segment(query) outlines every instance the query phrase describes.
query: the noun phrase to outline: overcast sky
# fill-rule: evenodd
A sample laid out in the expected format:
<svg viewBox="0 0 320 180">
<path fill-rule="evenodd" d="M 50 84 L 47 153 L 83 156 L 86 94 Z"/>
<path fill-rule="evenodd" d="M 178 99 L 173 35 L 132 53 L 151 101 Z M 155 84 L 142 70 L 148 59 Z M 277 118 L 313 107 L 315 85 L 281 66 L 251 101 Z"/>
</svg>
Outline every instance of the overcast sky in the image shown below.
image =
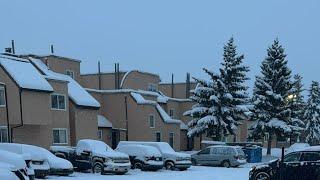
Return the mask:
<svg viewBox="0 0 320 180">
<path fill-rule="evenodd" d="M 251 0 L 157 0 L 103 0 L 99 1 L 91 0 L 58 0 L 52 1 L 36 0 L 0 0 L 0 46 L 1 50 L 9 46 L 12 39 L 16 41 L 16 53 L 49 54 L 50 44 L 54 44 L 56 54 L 77 58 L 83 61 L 81 69 L 82 73 L 95 72 L 97 68 L 97 60 L 101 61 L 103 71 L 113 71 L 113 62 L 119 62 L 121 70 L 128 70 L 137 69 L 159 74 L 163 82 L 170 82 L 171 73 L 175 73 L 175 81 L 184 81 L 186 72 L 190 72 L 194 77 L 207 78 L 201 69 L 205 67 L 217 70 L 222 59 L 222 48 L 224 44 L 232 35 L 235 39 L 239 52 L 245 54 L 245 62 L 252 69 L 248 76 L 253 80 L 248 84 L 252 85 L 255 75 L 259 73 L 261 62 L 266 55 L 266 49 L 277 36 L 285 48 L 289 64 L 294 73 L 300 73 L 304 78 L 304 82 L 309 88 L 310 80 L 320 80 L 320 53 L 320 0 L 267 0 L 263 1 Z"/>
</svg>

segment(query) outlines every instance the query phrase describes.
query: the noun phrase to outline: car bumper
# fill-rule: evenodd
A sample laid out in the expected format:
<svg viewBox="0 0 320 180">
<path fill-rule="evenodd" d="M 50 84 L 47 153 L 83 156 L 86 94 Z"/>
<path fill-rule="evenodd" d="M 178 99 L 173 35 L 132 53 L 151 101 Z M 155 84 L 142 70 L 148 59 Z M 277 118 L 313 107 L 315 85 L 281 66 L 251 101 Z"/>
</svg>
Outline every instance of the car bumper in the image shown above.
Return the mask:
<svg viewBox="0 0 320 180">
<path fill-rule="evenodd" d="M 178 161 L 175 163 L 175 167 L 179 169 L 186 169 L 190 168 L 192 164 L 191 161 Z"/>
<path fill-rule="evenodd" d="M 113 164 L 104 164 L 104 170 L 103 168 L 104 173 L 124 173 L 128 172 L 131 167 L 131 164 L 129 163 L 116 164 L 112 163 Z"/>
<path fill-rule="evenodd" d="M 143 167 L 144 170 L 152 170 L 153 171 L 158 170 L 163 168 L 163 163 L 159 164 L 145 164 Z"/>
<path fill-rule="evenodd" d="M 58 175 L 67 176 L 73 173 L 74 172 L 73 168 L 69 168 L 71 169 L 50 169 L 50 174 L 53 175 Z"/>
<path fill-rule="evenodd" d="M 49 175 L 50 172 L 49 169 L 34 169 L 36 179 L 37 178 L 41 178 L 46 176 Z"/>
<path fill-rule="evenodd" d="M 237 166 L 242 165 L 247 163 L 247 161 L 245 160 L 237 160 L 233 162 L 232 165 L 233 166 Z"/>
</svg>

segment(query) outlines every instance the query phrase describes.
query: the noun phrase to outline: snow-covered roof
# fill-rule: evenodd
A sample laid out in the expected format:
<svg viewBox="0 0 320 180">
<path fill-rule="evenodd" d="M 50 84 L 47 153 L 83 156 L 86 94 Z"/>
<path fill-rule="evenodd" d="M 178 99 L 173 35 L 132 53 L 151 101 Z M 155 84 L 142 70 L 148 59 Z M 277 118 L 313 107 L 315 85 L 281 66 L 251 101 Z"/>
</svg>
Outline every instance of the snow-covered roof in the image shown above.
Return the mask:
<svg viewBox="0 0 320 180">
<path fill-rule="evenodd" d="M 61 59 L 66 60 L 77 62 L 79 62 L 79 63 L 82 61 L 74 58 L 71 58 L 66 56 L 53 54 L 43 54 L 39 55 L 31 54 L 22 54 L 24 55 L 20 55 L 20 57 L 31 57 L 39 59 L 48 57 L 53 57 Z"/>
<path fill-rule="evenodd" d="M 98 127 L 112 128 L 112 123 L 105 117 L 101 115 L 98 115 Z"/>
<path fill-rule="evenodd" d="M 203 140 L 202 139 L 201 144 L 216 145 L 226 145 L 226 143 L 225 142 L 217 141 L 216 141 Z"/>
<path fill-rule="evenodd" d="M 10 57 L 0 56 L 0 64 L 14 81 L 15 81 L 20 88 L 34 90 L 45 91 L 52 92 L 53 90 L 52 86 L 48 83 L 48 82 L 41 74 L 29 61 L 22 59 L 14 57 Z"/>
<path fill-rule="evenodd" d="M 90 107 L 98 108 L 100 107 L 100 103 L 87 92 L 80 84 L 69 76 L 51 71 L 41 60 L 33 58 L 30 58 L 31 62 L 33 62 L 37 68 L 38 68 L 44 73 L 46 78 L 50 78 L 60 80 L 68 81 L 68 93 L 69 97 L 76 105 Z"/>
</svg>

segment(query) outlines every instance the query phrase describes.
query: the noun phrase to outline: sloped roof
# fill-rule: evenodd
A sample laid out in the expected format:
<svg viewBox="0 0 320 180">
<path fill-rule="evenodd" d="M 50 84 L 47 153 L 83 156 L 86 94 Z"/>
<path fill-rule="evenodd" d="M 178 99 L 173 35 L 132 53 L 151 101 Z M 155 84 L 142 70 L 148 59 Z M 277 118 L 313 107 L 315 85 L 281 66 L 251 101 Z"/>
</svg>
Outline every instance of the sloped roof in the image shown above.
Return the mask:
<svg viewBox="0 0 320 180">
<path fill-rule="evenodd" d="M 90 107 L 98 108 L 100 107 L 100 103 L 87 92 L 80 84 L 69 76 L 51 71 L 41 60 L 33 58 L 30 58 L 31 62 L 41 71 L 45 74 L 45 77 L 53 79 L 68 81 L 68 93 L 69 97 L 76 105 Z"/>
<path fill-rule="evenodd" d="M 16 83 L 20 88 L 32 90 L 45 91 L 52 92 L 53 90 L 52 86 L 48 83 L 48 82 L 41 74 L 29 61 L 22 59 L 14 57 L 0 56 L 0 64 L 5 70 L 9 75 Z"/>
<path fill-rule="evenodd" d="M 112 128 L 112 123 L 105 117 L 101 115 L 98 115 L 98 127 Z"/>
</svg>

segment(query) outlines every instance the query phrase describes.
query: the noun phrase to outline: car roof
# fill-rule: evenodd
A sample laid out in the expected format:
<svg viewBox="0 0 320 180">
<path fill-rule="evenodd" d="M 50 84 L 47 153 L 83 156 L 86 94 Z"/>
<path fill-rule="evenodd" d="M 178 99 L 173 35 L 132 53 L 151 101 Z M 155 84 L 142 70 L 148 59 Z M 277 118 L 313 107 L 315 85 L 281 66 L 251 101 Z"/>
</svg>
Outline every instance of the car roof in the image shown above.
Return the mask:
<svg viewBox="0 0 320 180">
<path fill-rule="evenodd" d="M 242 148 L 239 146 L 235 146 L 221 145 L 214 145 L 212 146 L 208 146 L 208 148 L 222 147 L 223 148 Z"/>
</svg>

